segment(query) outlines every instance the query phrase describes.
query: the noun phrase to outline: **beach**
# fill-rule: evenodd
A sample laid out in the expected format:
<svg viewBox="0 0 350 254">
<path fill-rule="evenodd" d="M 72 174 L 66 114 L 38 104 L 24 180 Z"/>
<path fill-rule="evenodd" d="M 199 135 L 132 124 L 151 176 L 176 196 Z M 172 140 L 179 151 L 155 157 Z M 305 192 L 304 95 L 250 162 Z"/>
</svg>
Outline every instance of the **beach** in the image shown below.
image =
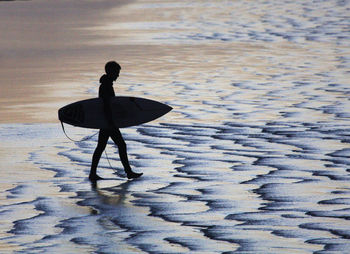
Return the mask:
<svg viewBox="0 0 350 254">
<path fill-rule="evenodd" d="M 349 1 L 343 1 L 202 1 L 140 0 L 133 1 L 44 0 L 0 1 L 0 156 L 0 253 L 322 253 L 348 253 L 350 249 L 350 159 L 350 105 L 349 98 L 350 62 Z M 67 139 L 57 118 L 57 109 L 71 102 L 97 97 L 100 77 L 104 72 L 104 64 L 111 59 L 116 61 L 123 67 L 114 87 L 117 95 L 149 98 L 170 105 L 174 110 L 157 120 L 141 125 L 120 129 L 127 144 L 130 162 L 134 171 L 144 173 L 140 179 L 127 180 L 115 146 L 110 139 L 97 171 L 105 180 L 92 184 L 88 179 L 92 156 L 97 143 L 97 135 L 80 142 L 98 131 L 65 125 L 68 136 L 78 141 L 74 142 Z"/>
</svg>

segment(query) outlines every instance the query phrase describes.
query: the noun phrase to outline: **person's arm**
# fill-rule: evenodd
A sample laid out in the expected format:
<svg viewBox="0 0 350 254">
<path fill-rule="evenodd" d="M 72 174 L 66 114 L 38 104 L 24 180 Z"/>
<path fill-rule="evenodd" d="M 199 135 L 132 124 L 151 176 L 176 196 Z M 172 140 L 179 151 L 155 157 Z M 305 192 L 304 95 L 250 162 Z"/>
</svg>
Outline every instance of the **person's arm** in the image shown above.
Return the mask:
<svg viewBox="0 0 350 254">
<path fill-rule="evenodd" d="M 111 98 L 113 97 L 106 97 L 101 99 L 103 99 L 103 104 L 104 112 L 107 122 L 109 126 L 115 127 L 112 116 L 111 103 Z"/>
<path fill-rule="evenodd" d="M 107 122 L 110 127 L 115 127 L 113 120 L 112 113 L 111 104 L 111 100 L 114 96 L 113 97 L 114 93 L 112 90 L 112 92 L 107 89 L 109 88 L 105 86 L 101 86 L 100 89 L 99 93 L 99 97 L 103 100 L 103 108 L 104 114 L 106 118 Z"/>
</svg>

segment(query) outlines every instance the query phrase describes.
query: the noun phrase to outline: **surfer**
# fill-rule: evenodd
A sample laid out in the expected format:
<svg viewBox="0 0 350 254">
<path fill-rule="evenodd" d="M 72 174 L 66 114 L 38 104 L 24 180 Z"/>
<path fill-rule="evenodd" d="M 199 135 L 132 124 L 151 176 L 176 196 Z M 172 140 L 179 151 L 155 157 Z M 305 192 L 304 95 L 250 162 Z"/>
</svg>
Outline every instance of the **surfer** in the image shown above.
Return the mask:
<svg viewBox="0 0 350 254">
<path fill-rule="evenodd" d="M 106 74 L 102 75 L 100 79 L 101 84 L 99 88 L 99 97 L 103 99 L 104 107 L 104 112 L 110 127 L 109 129 L 100 129 L 98 139 L 98 143 L 93 155 L 89 178 L 92 182 L 103 179 L 97 175 L 97 167 L 101 156 L 107 144 L 109 137 L 111 137 L 115 144 L 118 146 L 119 154 L 122 164 L 127 175 L 128 179 L 136 178 L 140 177 L 143 173 L 137 173 L 133 172 L 130 166 L 127 154 L 127 147 L 119 129 L 114 125 L 112 118 L 112 111 L 110 105 L 110 101 L 115 95 L 113 87 L 113 83 L 119 76 L 121 68 L 119 64 L 114 61 L 106 62 L 105 69 Z"/>
</svg>

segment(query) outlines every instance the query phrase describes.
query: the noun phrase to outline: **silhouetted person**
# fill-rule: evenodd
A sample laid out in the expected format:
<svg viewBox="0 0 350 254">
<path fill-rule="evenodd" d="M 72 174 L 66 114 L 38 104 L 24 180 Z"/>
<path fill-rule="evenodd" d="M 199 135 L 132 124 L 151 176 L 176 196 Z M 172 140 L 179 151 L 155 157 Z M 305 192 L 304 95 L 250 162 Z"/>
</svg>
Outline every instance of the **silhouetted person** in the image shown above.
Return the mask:
<svg viewBox="0 0 350 254">
<path fill-rule="evenodd" d="M 98 144 L 93 154 L 91 168 L 89 178 L 92 181 L 96 181 L 102 179 L 96 172 L 99 161 L 102 154 L 107 144 L 109 137 L 111 137 L 114 142 L 118 147 L 119 155 L 125 171 L 129 179 L 134 178 L 140 177 L 143 173 L 136 173 L 132 171 L 128 161 L 127 150 L 126 144 L 122 136 L 120 131 L 114 124 L 112 117 L 112 112 L 110 104 L 111 98 L 115 97 L 115 93 L 113 87 L 113 83 L 119 76 L 121 68 L 119 64 L 113 61 L 109 61 L 105 66 L 105 70 L 106 74 L 102 75 L 100 79 L 99 96 L 103 100 L 104 112 L 107 120 L 110 126 L 110 129 L 100 129 L 98 139 Z"/>
</svg>

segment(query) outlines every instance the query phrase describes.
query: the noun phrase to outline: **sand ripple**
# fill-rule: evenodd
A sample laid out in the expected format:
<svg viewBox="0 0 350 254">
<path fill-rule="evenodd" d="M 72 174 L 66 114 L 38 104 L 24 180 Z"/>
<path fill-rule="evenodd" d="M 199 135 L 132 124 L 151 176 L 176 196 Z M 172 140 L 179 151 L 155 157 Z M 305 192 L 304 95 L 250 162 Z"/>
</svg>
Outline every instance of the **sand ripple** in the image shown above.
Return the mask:
<svg viewBox="0 0 350 254">
<path fill-rule="evenodd" d="M 87 141 L 71 143 L 63 135 L 59 124 L 0 124 L 1 155 L 0 252 L 53 253 L 302 253 L 348 253 L 350 249 L 350 168 L 349 79 L 348 14 L 349 9 L 347 1 L 320 1 L 316 3 L 284 1 L 276 7 L 276 1 L 196 1 L 180 3 L 140 1 L 125 6 L 133 18 L 142 11 L 156 9 L 145 14 L 148 20 L 167 19 L 162 22 L 138 22 L 126 19 L 119 28 L 108 27 L 109 30 L 127 30 L 131 38 L 118 38 L 117 46 L 126 41 L 138 44 L 141 36 L 146 44 L 123 53 L 120 58 L 126 63 L 125 79 L 121 81 L 123 91 L 134 95 L 160 100 L 174 107 L 173 111 L 155 122 L 121 130 L 127 143 L 131 164 L 135 171 L 145 173 L 139 180 L 127 181 L 114 146 L 110 142 L 106 150 L 113 170 L 106 159 L 102 158 L 98 171 L 106 179 L 93 186 L 87 179 L 93 151 L 96 145 L 96 136 Z M 67 133 L 75 139 L 80 139 L 95 132 L 67 126 Z M 86 97 L 94 97 L 96 92 L 88 90 Z"/>
</svg>

